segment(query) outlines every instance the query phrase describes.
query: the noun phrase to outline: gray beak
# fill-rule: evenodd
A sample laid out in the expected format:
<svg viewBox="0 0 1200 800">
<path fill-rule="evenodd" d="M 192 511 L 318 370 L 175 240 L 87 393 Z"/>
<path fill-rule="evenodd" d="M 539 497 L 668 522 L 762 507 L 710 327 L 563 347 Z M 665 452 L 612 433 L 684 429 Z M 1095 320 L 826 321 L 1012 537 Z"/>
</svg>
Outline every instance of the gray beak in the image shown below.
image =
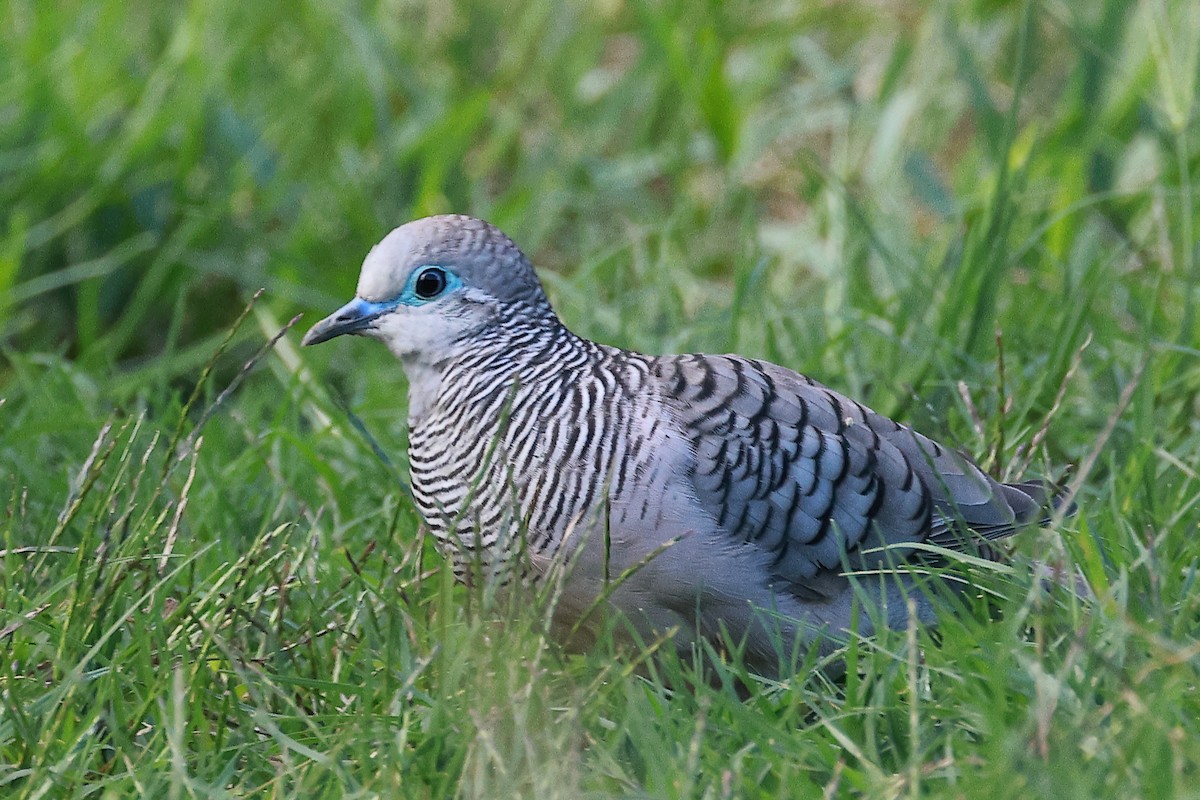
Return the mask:
<svg viewBox="0 0 1200 800">
<path fill-rule="evenodd" d="M 372 327 L 375 320 L 384 313 L 392 309 L 391 305 L 380 303 L 373 303 L 359 298 L 355 298 L 332 314 L 315 324 L 303 337 L 301 344 L 305 346 L 318 344 L 345 334 L 360 334 Z"/>
</svg>

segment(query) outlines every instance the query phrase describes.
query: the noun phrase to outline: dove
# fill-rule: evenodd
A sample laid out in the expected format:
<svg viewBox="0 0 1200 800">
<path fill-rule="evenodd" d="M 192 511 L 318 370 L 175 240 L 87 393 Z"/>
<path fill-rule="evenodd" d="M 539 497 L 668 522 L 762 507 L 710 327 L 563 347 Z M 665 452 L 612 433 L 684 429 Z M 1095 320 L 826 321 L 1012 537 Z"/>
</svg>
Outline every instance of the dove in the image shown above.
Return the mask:
<svg viewBox="0 0 1200 800">
<path fill-rule="evenodd" d="M 594 342 L 573 333 L 558 319 L 529 259 L 510 238 L 486 221 L 456 214 L 414 220 L 391 231 L 364 259 L 355 298 L 307 331 L 302 344 L 313 345 L 347 334 L 379 339 L 397 357 L 407 377 L 410 479 L 418 510 L 460 579 L 498 580 L 510 587 L 547 580 L 566 564 L 554 617 L 557 631 L 580 631 L 596 610 L 620 615 L 631 636 L 645 640 L 672 630 L 677 647 L 688 649 L 702 640 L 737 647 L 752 670 L 775 674 L 812 646 L 829 653 L 852 631 L 869 634 L 877 625 L 904 627 L 914 611 L 922 625 L 937 621 L 937 589 L 906 567 L 936 549 L 969 550 L 1046 521 L 1061 497 L 1044 482 L 999 483 L 965 456 L 795 371 L 739 355 L 646 355 Z"/>
</svg>

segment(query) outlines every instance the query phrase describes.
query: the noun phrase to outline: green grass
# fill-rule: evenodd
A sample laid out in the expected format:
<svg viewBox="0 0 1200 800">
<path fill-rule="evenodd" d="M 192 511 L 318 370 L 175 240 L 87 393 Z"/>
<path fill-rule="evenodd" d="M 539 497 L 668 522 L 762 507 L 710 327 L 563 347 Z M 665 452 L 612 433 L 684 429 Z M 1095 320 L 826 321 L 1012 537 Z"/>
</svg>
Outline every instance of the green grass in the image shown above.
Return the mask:
<svg viewBox="0 0 1200 800">
<path fill-rule="evenodd" d="M 0 795 L 16 797 L 605 797 L 1200 797 L 1200 252 L 1199 11 L 1184 0 L 1086 3 L 656 2 L 431 4 L 217 0 L 187 4 L 10 0 L 0 13 Z M 533 255 L 561 316 L 581 335 L 652 352 L 737 350 L 799 369 L 981 457 L 994 473 L 1074 467 L 1080 513 L 1063 525 L 1019 537 L 1015 570 L 976 575 L 992 601 L 969 599 L 936 632 L 898 631 L 852 645 L 844 683 L 807 671 L 778 685 L 751 680 L 730 664 L 715 685 L 692 683 L 695 663 L 615 650 L 565 655 L 543 636 L 538 608 L 500 608 L 454 584 L 423 537 L 405 486 L 404 377 L 381 346 L 354 340 L 300 353 L 294 328 L 248 371 L 242 366 L 300 310 L 308 324 L 350 296 L 362 255 L 395 223 L 452 209 L 495 220 Z M 1035 558 L 1081 571 L 1097 594 L 1093 603 L 1043 589 L 1027 565 Z M 239 327 L 233 325 L 258 287 L 267 290 Z"/>
</svg>

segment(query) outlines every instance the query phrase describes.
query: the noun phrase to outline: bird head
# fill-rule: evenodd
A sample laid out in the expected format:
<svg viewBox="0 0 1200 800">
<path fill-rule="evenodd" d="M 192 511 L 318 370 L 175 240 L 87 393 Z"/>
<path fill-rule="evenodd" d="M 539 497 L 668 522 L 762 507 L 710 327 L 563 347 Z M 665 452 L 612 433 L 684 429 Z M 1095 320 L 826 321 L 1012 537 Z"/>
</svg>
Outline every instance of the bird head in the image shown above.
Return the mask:
<svg viewBox="0 0 1200 800">
<path fill-rule="evenodd" d="M 382 340 L 399 358 L 435 362 L 459 343 L 489 327 L 500 326 L 509 320 L 553 316 L 549 303 L 528 259 L 508 236 L 487 222 L 467 216 L 443 215 L 414 220 L 393 230 L 369 252 L 363 263 L 355 298 L 311 328 L 301 342 L 311 346 L 345 334 L 363 335 Z"/>
</svg>

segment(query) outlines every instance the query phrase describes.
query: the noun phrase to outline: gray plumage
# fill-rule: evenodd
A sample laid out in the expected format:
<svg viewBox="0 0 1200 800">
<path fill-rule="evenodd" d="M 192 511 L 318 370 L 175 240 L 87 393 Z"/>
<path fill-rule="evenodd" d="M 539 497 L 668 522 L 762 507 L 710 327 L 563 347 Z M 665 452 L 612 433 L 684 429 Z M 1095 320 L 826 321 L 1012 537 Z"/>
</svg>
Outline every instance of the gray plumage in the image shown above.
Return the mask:
<svg viewBox="0 0 1200 800">
<path fill-rule="evenodd" d="M 401 360 L 409 377 L 410 458 L 414 495 L 425 521 L 465 580 L 475 569 L 503 581 L 522 568 L 534 581 L 570 562 L 555 619 L 570 628 L 601 594 L 645 637 L 679 625 L 678 644 L 727 634 L 744 645 L 751 666 L 770 672 L 792 648 L 850 628 L 855 594 L 847 572 L 883 571 L 912 557 L 912 542 L 962 549 L 1043 521 L 1050 501 L 1041 483 L 999 484 L 966 458 L 802 375 L 769 363 L 732 355 L 647 356 L 583 340 L 559 323 L 528 260 L 509 238 L 483 220 L 441 215 L 408 223 L 389 234 L 365 259 L 356 299 L 309 331 L 305 345 L 350 332 L 382 339 Z M 930 599 L 902 572 L 860 581 L 888 625 L 904 624 L 910 597 L 926 622 L 933 618 Z M 632 574 L 614 589 L 606 582 L 632 568 Z"/>
</svg>

